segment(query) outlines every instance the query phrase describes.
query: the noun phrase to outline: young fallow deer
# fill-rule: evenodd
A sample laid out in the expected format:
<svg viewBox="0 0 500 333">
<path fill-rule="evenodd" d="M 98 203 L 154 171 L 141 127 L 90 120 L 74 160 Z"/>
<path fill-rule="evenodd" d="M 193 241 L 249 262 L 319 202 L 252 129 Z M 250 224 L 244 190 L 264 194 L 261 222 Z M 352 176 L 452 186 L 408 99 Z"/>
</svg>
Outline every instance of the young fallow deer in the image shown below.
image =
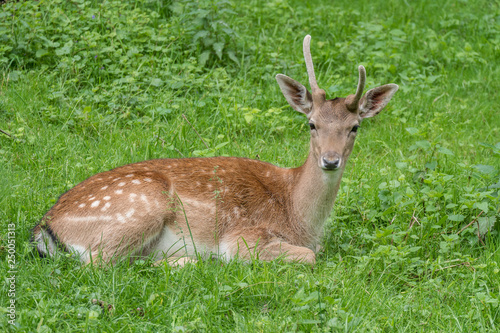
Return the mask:
<svg viewBox="0 0 500 333">
<path fill-rule="evenodd" d="M 85 264 L 97 259 L 114 262 L 119 258 L 152 255 L 156 259 L 178 260 L 181 265 L 200 254 L 204 257 L 214 255 L 228 259 L 236 257 L 249 259 L 255 256 L 263 260 L 272 260 L 279 257 L 292 261 L 315 262 L 315 252 L 323 232 L 323 226 L 333 206 L 347 160 L 352 150 L 359 124 L 363 119 L 377 115 L 387 104 L 398 89 L 397 84 L 388 84 L 370 90 L 363 96 L 366 75 L 364 67 L 359 65 L 359 81 L 355 95 L 325 100 L 325 91 L 318 88 L 310 52 L 310 35 L 304 38 L 303 50 L 312 94 L 302 84 L 282 74 L 276 76 L 280 88 L 292 108 L 306 115 L 310 125 L 310 148 L 308 157 L 302 166 L 290 169 L 251 159 L 228 157 L 171 159 L 159 159 L 130 164 L 94 175 L 63 194 L 33 230 L 33 240 L 41 256 L 53 255 L 59 250 L 76 253 Z"/>
</svg>

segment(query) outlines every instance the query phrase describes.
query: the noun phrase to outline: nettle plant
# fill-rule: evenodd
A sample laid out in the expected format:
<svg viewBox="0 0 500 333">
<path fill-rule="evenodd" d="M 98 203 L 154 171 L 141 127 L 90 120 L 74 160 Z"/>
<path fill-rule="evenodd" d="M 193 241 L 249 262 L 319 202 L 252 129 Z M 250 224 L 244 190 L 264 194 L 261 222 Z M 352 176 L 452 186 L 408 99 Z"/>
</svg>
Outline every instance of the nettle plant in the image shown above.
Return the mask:
<svg viewBox="0 0 500 333">
<path fill-rule="evenodd" d="M 410 155 L 403 161 L 395 163 L 402 174 L 396 179 L 380 183 L 378 197 L 380 201 L 380 206 L 384 211 L 384 215 L 393 216 L 389 213 L 404 211 L 411 222 L 416 214 L 423 223 L 435 231 L 444 234 L 454 234 L 453 241 L 458 240 L 460 235 L 471 243 L 483 243 L 483 238 L 490 232 L 494 235 L 499 233 L 495 226 L 498 217 L 499 205 L 500 170 L 492 165 L 468 165 L 461 162 L 457 163 L 459 167 L 466 171 L 466 174 L 455 175 L 446 173 L 446 165 L 449 160 L 454 160 L 454 153 L 449 149 L 436 142 L 425 140 L 418 140 L 409 149 Z M 481 145 L 492 150 L 494 154 L 498 154 L 500 143 L 495 146 L 486 144 Z M 415 128 L 408 128 L 409 133 L 418 134 Z"/>
<path fill-rule="evenodd" d="M 228 15 L 233 15 L 237 14 L 231 8 L 231 3 L 227 1 L 216 1 L 196 2 L 184 0 L 174 2 L 171 8 L 175 16 L 172 21 L 172 26 L 176 26 L 179 31 L 179 38 L 184 39 L 188 52 L 197 55 L 198 63 L 201 67 L 228 59 L 236 64 L 239 64 L 237 53 L 236 41 L 238 37 L 237 33 L 232 29 L 225 18 Z"/>
<path fill-rule="evenodd" d="M 467 165 L 461 162 L 455 162 L 455 153 L 436 141 L 423 140 L 418 136 L 419 130 L 410 127 L 409 131 L 416 140 L 402 160 L 395 163 L 395 169 L 384 168 L 378 169 L 376 175 L 380 180 L 375 186 L 369 180 L 370 176 L 344 178 L 336 212 L 335 222 L 331 227 L 326 244 L 339 244 L 342 253 L 357 253 L 360 264 L 365 265 L 374 260 L 384 259 L 385 264 L 398 262 L 402 264 L 398 269 L 410 269 L 415 265 L 419 265 L 424 258 L 433 257 L 451 258 L 461 255 L 460 246 L 484 246 L 487 237 L 498 237 L 499 190 L 500 186 L 500 170 L 495 165 Z M 479 144 L 489 152 L 498 156 L 499 142 L 495 145 Z M 450 162 L 455 167 L 459 167 L 463 172 L 456 174 L 449 172 Z M 406 262 L 415 256 L 421 256 L 418 262 Z M 430 243 L 433 250 L 429 252 L 429 248 L 424 245 Z"/>
<path fill-rule="evenodd" d="M 173 109 L 163 107 L 166 103 L 158 100 L 171 101 L 180 91 L 184 97 L 186 87 L 204 94 L 204 84 L 213 79 L 214 71 L 207 68 L 215 64 L 230 69 L 238 64 L 237 36 L 224 18 L 231 13 L 230 3 L 207 1 L 199 2 L 177 1 L 172 4 L 150 1 L 111 1 L 103 3 L 55 0 L 34 2 L 8 2 L 2 5 L 0 16 L 0 66 L 6 69 L 9 81 L 14 82 L 21 78 L 27 68 L 40 68 L 48 70 L 44 76 L 50 84 L 45 87 L 50 103 L 37 110 L 45 121 L 77 129 L 98 127 L 100 123 L 108 125 L 118 122 L 135 125 L 151 122 L 152 117 L 161 116 L 167 117 Z M 73 114 L 68 120 L 67 112 Z"/>
</svg>

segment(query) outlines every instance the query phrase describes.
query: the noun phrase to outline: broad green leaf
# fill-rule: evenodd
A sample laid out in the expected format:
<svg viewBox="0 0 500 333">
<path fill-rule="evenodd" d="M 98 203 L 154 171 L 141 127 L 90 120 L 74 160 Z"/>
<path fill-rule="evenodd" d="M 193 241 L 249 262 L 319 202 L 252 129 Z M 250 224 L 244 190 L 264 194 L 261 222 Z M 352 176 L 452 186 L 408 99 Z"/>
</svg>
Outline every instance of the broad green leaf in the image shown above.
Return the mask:
<svg viewBox="0 0 500 333">
<path fill-rule="evenodd" d="M 158 87 L 162 85 L 163 83 L 163 81 L 161 79 L 157 78 L 153 78 L 151 81 L 151 85 Z"/>
<path fill-rule="evenodd" d="M 432 161 L 425 164 L 426 169 L 427 168 L 431 170 L 435 170 L 437 166 L 437 161 Z"/>
<path fill-rule="evenodd" d="M 411 151 L 415 150 L 419 148 L 426 150 L 430 149 L 431 145 L 429 141 L 425 140 L 421 140 L 421 141 L 414 142 L 416 143 L 410 147 L 409 150 Z"/>
<path fill-rule="evenodd" d="M 404 36 L 406 35 L 405 32 L 399 29 L 394 29 L 390 31 L 391 34 L 397 36 L 402 37 L 400 36 Z"/>
<path fill-rule="evenodd" d="M 240 65 L 239 60 L 235 54 L 235 52 L 233 51 L 227 51 L 227 54 L 230 59 L 235 62 L 238 66 Z"/>
<path fill-rule="evenodd" d="M 427 77 L 427 81 L 430 83 L 434 83 L 437 79 L 441 77 L 441 75 L 432 75 Z"/>
<path fill-rule="evenodd" d="M 407 163 L 405 162 L 397 162 L 395 163 L 397 168 L 400 169 L 405 169 L 407 167 Z"/>
<path fill-rule="evenodd" d="M 476 297 L 481 303 L 485 304 L 492 304 L 496 306 L 498 305 L 499 301 L 497 298 L 491 297 L 489 293 L 483 292 L 478 292 L 476 293 Z"/>
<path fill-rule="evenodd" d="M 71 50 L 73 45 L 73 41 L 71 40 L 68 41 L 68 42 L 64 44 L 64 46 L 55 50 L 56 55 L 63 56 L 61 55 L 66 55 L 71 53 Z"/>
<path fill-rule="evenodd" d="M 201 67 L 204 67 L 209 58 L 210 54 L 210 51 L 204 51 L 204 52 L 200 54 L 198 61 Z"/>
<path fill-rule="evenodd" d="M 50 53 L 45 49 L 39 49 L 38 51 L 37 49 L 36 56 L 38 58 L 40 58 Z"/>
<path fill-rule="evenodd" d="M 488 217 L 479 217 L 478 219 L 479 229 L 479 233 L 482 237 L 483 236 L 491 230 L 494 226 L 496 222 L 496 218 L 495 216 L 492 216 Z"/>
<path fill-rule="evenodd" d="M 393 188 L 398 188 L 400 186 L 400 182 L 397 180 L 393 180 L 389 181 L 390 186 Z"/>
<path fill-rule="evenodd" d="M 244 118 L 249 125 L 252 121 L 254 117 L 251 113 L 248 113 L 244 115 Z"/>
<path fill-rule="evenodd" d="M 209 32 L 204 30 L 198 32 L 194 35 L 193 40 L 194 44 L 199 38 L 203 39 L 208 36 Z"/>
<path fill-rule="evenodd" d="M 418 141 L 414 144 L 418 147 L 423 149 L 427 149 L 431 147 L 431 145 L 429 141 L 425 140 L 420 140 L 422 141 Z"/>
<path fill-rule="evenodd" d="M 486 214 L 489 212 L 489 206 L 488 202 L 476 202 L 474 203 L 474 207 L 475 207 L 482 211 Z"/>
<path fill-rule="evenodd" d="M 223 58 L 222 57 L 222 52 L 224 47 L 224 43 L 223 42 L 213 43 L 214 52 L 215 51 L 219 59 Z"/>
<path fill-rule="evenodd" d="M 417 128 L 409 127 L 404 129 L 412 135 L 414 135 L 420 132 L 421 131 Z"/>
<path fill-rule="evenodd" d="M 230 143 L 226 141 L 226 142 L 221 143 L 217 145 L 216 144 L 215 150 L 217 150 L 227 145 L 228 144 Z"/>
<path fill-rule="evenodd" d="M 99 312 L 92 310 L 90 310 L 88 314 L 88 319 L 90 320 L 94 320 L 98 319 L 98 318 L 100 314 Z"/>
<path fill-rule="evenodd" d="M 13 71 L 8 74 L 8 76 L 10 81 L 17 81 L 19 79 L 21 72 L 17 71 Z"/>
<path fill-rule="evenodd" d="M 454 215 L 453 214 L 448 216 L 448 219 L 452 221 L 459 222 L 463 221 L 465 218 L 466 217 L 460 214 Z"/>
<path fill-rule="evenodd" d="M 473 167 L 479 172 L 485 174 L 490 174 L 490 175 L 495 173 L 496 172 L 496 168 L 490 165 L 484 165 L 478 164 L 480 165 L 474 165 Z"/>
<path fill-rule="evenodd" d="M 450 150 L 444 147 L 439 147 L 438 146 L 437 151 L 440 153 L 448 155 L 454 156 L 454 153 Z"/>
</svg>

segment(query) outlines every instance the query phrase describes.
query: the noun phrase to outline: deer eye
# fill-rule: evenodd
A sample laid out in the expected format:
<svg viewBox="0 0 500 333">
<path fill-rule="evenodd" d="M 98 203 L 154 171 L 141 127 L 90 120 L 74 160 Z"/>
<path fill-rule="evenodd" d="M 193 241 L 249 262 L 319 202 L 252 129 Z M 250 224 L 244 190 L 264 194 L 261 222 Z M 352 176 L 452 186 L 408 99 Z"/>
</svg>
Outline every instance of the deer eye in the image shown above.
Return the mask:
<svg viewBox="0 0 500 333">
<path fill-rule="evenodd" d="M 309 126 L 311 130 L 315 130 L 316 129 L 315 124 L 311 123 L 309 123 Z"/>
<path fill-rule="evenodd" d="M 356 132 L 358 131 L 359 125 L 355 125 L 352 129 L 351 132 L 357 133 Z"/>
</svg>

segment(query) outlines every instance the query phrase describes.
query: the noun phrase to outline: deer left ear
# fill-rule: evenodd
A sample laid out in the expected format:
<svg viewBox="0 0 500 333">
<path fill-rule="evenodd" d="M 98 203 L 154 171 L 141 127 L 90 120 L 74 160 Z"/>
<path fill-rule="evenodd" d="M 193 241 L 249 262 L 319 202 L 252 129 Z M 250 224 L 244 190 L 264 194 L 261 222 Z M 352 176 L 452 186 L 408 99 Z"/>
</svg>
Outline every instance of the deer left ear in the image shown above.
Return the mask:
<svg viewBox="0 0 500 333">
<path fill-rule="evenodd" d="M 395 84 L 388 84 L 371 89 L 367 92 L 362 98 L 359 103 L 359 115 L 363 118 L 367 118 L 376 116 L 389 102 L 393 96 L 399 88 L 399 86 Z"/>
</svg>

